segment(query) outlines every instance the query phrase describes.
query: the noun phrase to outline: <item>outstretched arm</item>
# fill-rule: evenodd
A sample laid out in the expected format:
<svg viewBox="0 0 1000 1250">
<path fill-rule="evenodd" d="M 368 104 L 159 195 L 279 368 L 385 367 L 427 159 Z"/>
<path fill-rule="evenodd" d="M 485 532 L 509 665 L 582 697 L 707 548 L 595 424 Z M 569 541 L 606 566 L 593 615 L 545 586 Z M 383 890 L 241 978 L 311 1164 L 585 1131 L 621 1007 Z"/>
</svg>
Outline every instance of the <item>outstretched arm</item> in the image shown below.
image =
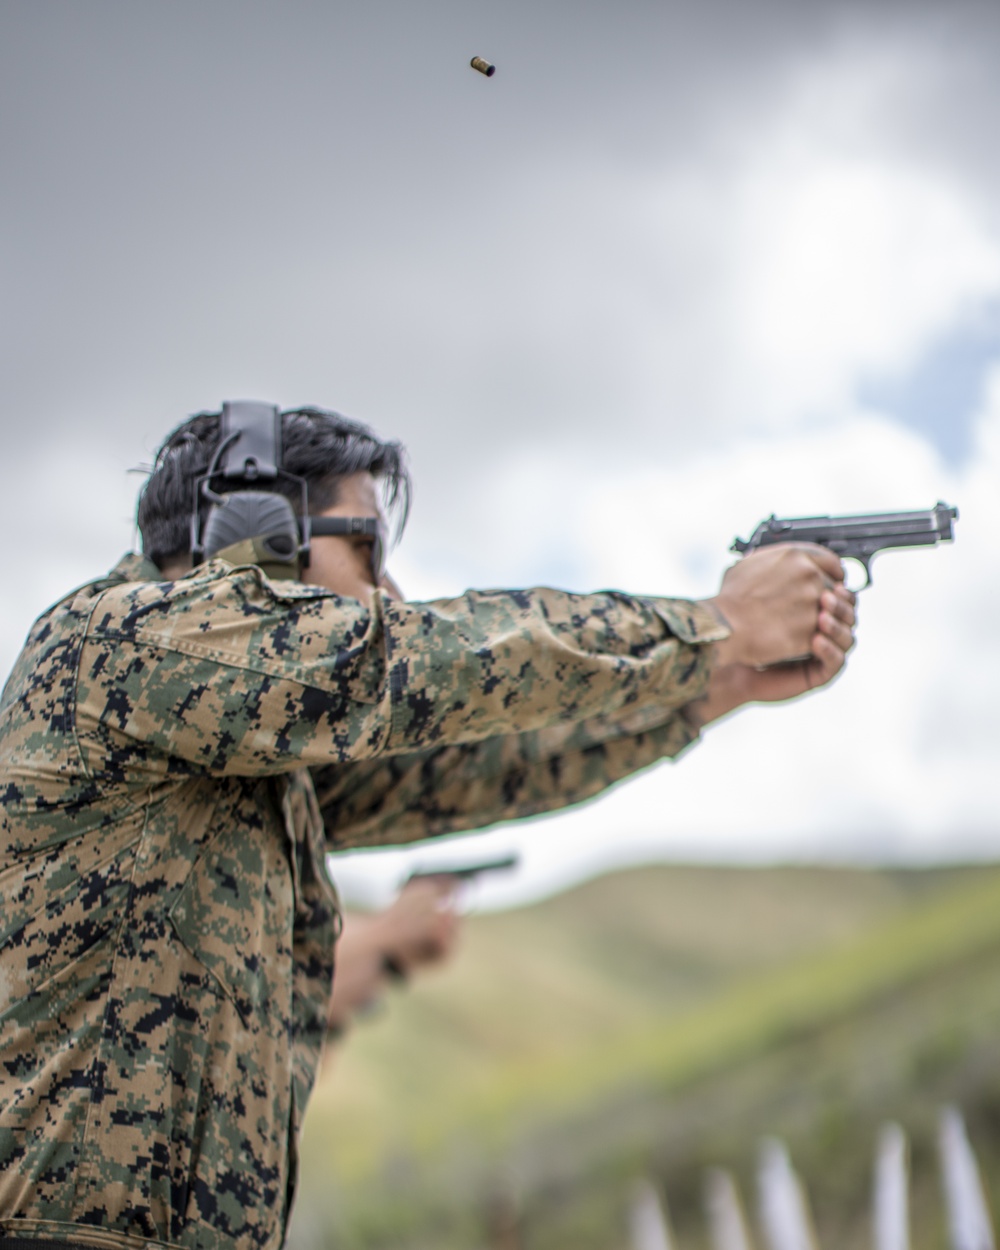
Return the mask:
<svg viewBox="0 0 1000 1250">
<path fill-rule="evenodd" d="M 176 772 L 177 765 L 216 775 L 258 776 L 335 762 L 348 763 L 585 721 L 595 716 L 653 708 L 665 714 L 702 693 L 708 680 L 708 645 L 727 632 L 710 610 L 688 601 L 632 597 L 615 591 L 583 596 L 552 590 L 469 592 L 457 600 L 404 604 L 377 593 L 369 606 L 297 583 L 273 584 L 254 567 L 232 569 L 215 561 L 181 582 L 116 585 L 97 601 L 80 660 L 76 719 L 81 751 L 95 775 L 109 758 L 117 769 L 132 752 Z"/>
<path fill-rule="evenodd" d="M 498 821 L 543 813 L 587 799 L 627 776 L 662 759 L 676 756 L 697 737 L 700 728 L 746 703 L 785 700 L 830 682 L 840 670 L 853 643 L 854 599 L 843 587 L 840 561 L 823 549 L 800 545 L 769 549 L 744 559 L 727 572 L 719 595 L 707 606 L 728 623 L 729 637 L 711 646 L 711 673 L 703 693 L 678 710 L 653 704 L 520 734 L 503 735 L 480 742 L 392 756 L 343 768 L 334 766 L 313 770 L 331 848 L 400 843 L 440 834 L 483 827 Z M 762 667 L 809 651 L 807 659 Z"/>
</svg>

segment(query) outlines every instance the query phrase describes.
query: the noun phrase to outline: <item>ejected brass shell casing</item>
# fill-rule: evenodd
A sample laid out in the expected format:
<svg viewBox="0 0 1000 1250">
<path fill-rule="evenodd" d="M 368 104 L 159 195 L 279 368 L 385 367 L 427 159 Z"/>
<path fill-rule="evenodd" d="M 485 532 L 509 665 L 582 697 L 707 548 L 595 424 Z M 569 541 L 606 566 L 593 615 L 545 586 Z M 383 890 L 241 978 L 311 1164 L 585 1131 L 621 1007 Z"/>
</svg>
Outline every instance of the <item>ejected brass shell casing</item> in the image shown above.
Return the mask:
<svg viewBox="0 0 1000 1250">
<path fill-rule="evenodd" d="M 492 76 L 495 72 L 495 66 L 489 63 L 479 56 L 474 56 L 470 62 L 471 67 L 488 77 Z"/>
</svg>

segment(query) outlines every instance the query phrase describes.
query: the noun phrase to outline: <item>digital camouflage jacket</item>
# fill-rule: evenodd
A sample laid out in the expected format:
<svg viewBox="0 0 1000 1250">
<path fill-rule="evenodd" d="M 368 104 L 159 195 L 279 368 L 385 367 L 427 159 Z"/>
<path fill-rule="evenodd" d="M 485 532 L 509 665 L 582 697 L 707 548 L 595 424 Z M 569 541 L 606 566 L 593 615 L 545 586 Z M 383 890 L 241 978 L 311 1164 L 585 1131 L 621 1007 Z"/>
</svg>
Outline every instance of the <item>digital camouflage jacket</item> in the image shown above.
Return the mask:
<svg viewBox="0 0 1000 1250">
<path fill-rule="evenodd" d="M 378 595 L 371 607 L 295 582 L 271 582 L 255 567 L 213 562 L 172 583 L 141 557 L 129 556 L 106 578 L 69 595 L 36 622 L 0 701 L 0 1236 L 114 1247 L 174 1245 L 194 1250 L 270 1250 L 281 1244 L 294 1184 L 296 1137 L 323 1041 L 339 913 L 323 862 L 325 849 L 410 840 L 570 804 L 687 745 L 695 734 L 677 709 L 704 691 L 709 665 L 703 644 L 726 634 L 706 609 L 687 602 L 551 591 L 473 592 L 452 601 L 400 604 Z"/>
</svg>

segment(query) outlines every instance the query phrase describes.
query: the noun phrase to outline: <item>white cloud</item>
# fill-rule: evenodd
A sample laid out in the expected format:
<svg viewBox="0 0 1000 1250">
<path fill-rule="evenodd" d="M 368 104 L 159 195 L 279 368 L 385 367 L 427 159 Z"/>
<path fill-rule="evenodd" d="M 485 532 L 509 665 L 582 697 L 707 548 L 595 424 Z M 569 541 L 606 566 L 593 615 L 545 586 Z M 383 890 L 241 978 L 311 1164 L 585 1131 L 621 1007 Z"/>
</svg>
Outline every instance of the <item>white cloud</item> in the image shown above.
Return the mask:
<svg viewBox="0 0 1000 1250">
<path fill-rule="evenodd" d="M 739 253 L 744 265 L 742 288 L 734 304 L 735 326 L 763 415 L 786 421 L 845 398 L 866 374 L 906 371 L 929 344 L 1000 289 L 1000 249 L 976 221 L 972 209 L 955 187 L 937 183 L 925 173 L 871 160 L 837 160 L 804 152 L 781 156 L 748 188 Z"/>
<path fill-rule="evenodd" d="M 689 440 L 693 436 L 671 418 L 682 412 L 697 436 L 738 429 L 787 428 L 841 411 L 867 377 L 906 372 L 929 347 L 1000 292 L 1000 243 L 990 225 L 989 204 L 976 187 L 893 143 L 893 124 L 930 75 L 927 52 L 912 47 L 861 55 L 854 46 L 796 65 L 768 103 L 739 113 L 730 101 L 714 135 L 689 162 L 669 169 L 656 185 L 628 189 L 637 242 L 652 275 L 637 293 L 646 322 L 638 406 Z"/>
</svg>

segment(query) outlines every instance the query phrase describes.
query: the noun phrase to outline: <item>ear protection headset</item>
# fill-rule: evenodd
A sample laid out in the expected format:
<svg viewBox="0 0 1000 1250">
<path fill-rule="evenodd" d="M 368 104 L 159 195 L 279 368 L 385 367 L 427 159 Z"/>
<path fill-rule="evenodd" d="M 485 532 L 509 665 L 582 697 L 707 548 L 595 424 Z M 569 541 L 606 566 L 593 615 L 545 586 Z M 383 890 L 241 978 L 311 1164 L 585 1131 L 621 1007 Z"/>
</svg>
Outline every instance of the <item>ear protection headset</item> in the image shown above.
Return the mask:
<svg viewBox="0 0 1000 1250">
<path fill-rule="evenodd" d="M 191 523 L 191 552 L 194 565 L 218 556 L 235 563 L 256 563 L 272 578 L 297 579 L 309 563 L 311 537 L 315 535 L 357 535 L 371 540 L 373 584 L 378 585 L 384 573 L 385 539 L 382 520 L 371 517 L 325 517 L 308 515 L 308 485 L 304 478 L 286 471 L 282 463 L 282 417 L 277 406 L 254 401 L 233 401 L 223 405 L 219 445 L 208 469 L 195 483 Z M 257 483 L 274 483 L 280 478 L 297 484 L 300 498 L 298 512 L 284 495 L 254 488 Z M 203 523 L 204 503 L 210 504 Z"/>
</svg>

